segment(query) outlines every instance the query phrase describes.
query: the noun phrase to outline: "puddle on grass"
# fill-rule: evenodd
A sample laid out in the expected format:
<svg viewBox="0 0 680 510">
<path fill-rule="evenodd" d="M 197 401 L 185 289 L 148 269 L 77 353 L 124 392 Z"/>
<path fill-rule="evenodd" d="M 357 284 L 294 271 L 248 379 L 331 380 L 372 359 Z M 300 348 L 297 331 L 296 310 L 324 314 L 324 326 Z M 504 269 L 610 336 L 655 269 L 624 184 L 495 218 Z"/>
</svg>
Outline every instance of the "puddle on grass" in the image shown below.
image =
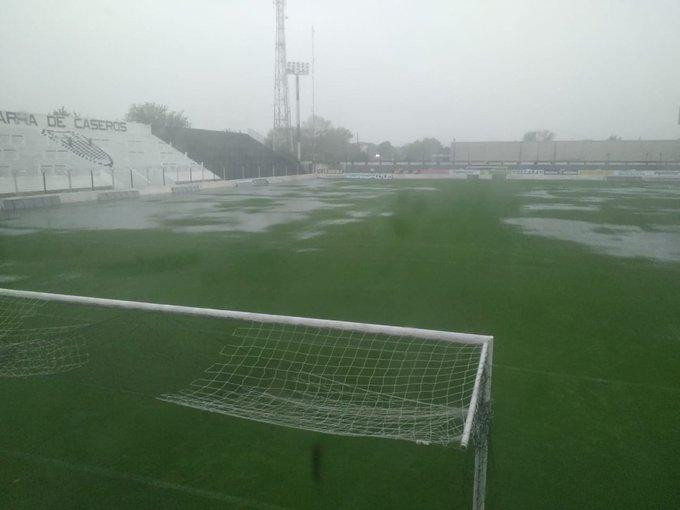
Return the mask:
<svg viewBox="0 0 680 510">
<path fill-rule="evenodd" d="M 161 202 L 133 201 L 122 201 L 109 203 L 91 203 L 75 204 L 52 208 L 28 210 L 6 221 L 2 233 L 19 230 L 23 233 L 31 233 L 38 231 L 34 229 L 58 231 L 82 230 L 146 229 L 155 227 L 155 222 L 148 212 L 165 206 Z"/>
<path fill-rule="evenodd" d="M 370 217 L 376 214 L 372 211 L 364 210 L 360 211 L 351 211 L 347 212 L 347 215 L 351 217 L 351 218 L 362 219 Z"/>
<path fill-rule="evenodd" d="M 3 227 L 0 227 L 0 235 L 15 236 L 33 234 L 39 231 L 35 229 L 21 228 Z"/>
<path fill-rule="evenodd" d="M 592 205 L 579 205 L 563 203 L 554 203 L 548 204 L 541 203 L 537 204 L 529 204 L 522 206 L 522 209 L 526 211 L 598 211 L 599 207 Z"/>
<path fill-rule="evenodd" d="M 503 220 L 506 224 L 518 227 L 526 234 L 579 243 L 604 254 L 621 257 L 642 257 L 665 262 L 680 262 L 680 232 L 663 225 L 656 225 L 660 230 L 648 231 L 634 225 L 620 225 L 595 223 L 583 221 L 548 218 L 525 217 L 523 218 L 507 218 Z"/>
<path fill-rule="evenodd" d="M 331 225 L 341 225 L 353 223 L 356 223 L 360 221 L 359 219 L 351 218 L 337 218 L 339 219 L 327 220 L 323 221 L 319 223 L 320 226 Z"/>
<path fill-rule="evenodd" d="M 664 232 L 679 233 L 680 235 L 680 225 L 653 224 L 652 227 L 653 229 Z"/>
<path fill-rule="evenodd" d="M 299 240 L 307 240 L 324 235 L 325 233 L 324 231 L 320 231 L 316 230 L 318 231 L 313 231 L 303 232 L 296 235 L 295 238 Z"/>
<path fill-rule="evenodd" d="M 680 187 L 672 185 L 666 186 L 630 186 L 614 187 L 610 186 L 604 187 L 580 187 L 575 182 L 573 187 L 564 188 L 536 189 L 522 193 L 518 196 L 525 198 L 551 200 L 567 200 L 571 202 L 596 204 L 614 200 L 639 199 L 656 199 L 667 200 L 680 198 Z"/>
<path fill-rule="evenodd" d="M 659 198 L 663 199 L 672 198 L 677 198 L 680 194 L 680 188 L 676 186 L 671 185 L 667 187 L 659 186 L 635 187 L 624 187 L 616 188 L 612 187 L 604 188 L 598 188 L 591 190 L 596 193 L 601 194 L 619 196 L 623 196 L 651 198 Z"/>
<path fill-rule="evenodd" d="M 575 242 L 601 253 L 622 257 L 641 257 L 662 261 L 680 262 L 680 227 L 677 220 L 677 214 L 680 210 L 680 186 L 631 186 L 581 187 L 575 184 L 567 188 L 536 189 L 518 195 L 530 199 L 544 199 L 544 203 L 531 201 L 521 206 L 521 210 L 527 217 L 504 218 L 504 223 L 518 227 L 526 234 Z M 629 212 L 639 219 L 640 213 L 653 220 L 643 227 L 627 224 L 618 224 L 545 217 L 552 216 L 549 211 L 584 211 L 593 213 L 591 220 L 599 219 L 600 204 L 613 202 L 613 210 Z M 535 217 L 530 213 L 544 211 L 542 217 Z M 671 206 L 677 200 L 679 205 L 678 210 Z"/>
<path fill-rule="evenodd" d="M 440 188 L 433 187 L 421 186 L 419 187 L 410 187 L 406 189 L 411 190 L 422 191 L 435 192 L 441 192 Z"/>
<path fill-rule="evenodd" d="M 520 194 L 521 197 L 530 198 L 553 199 L 560 199 L 559 196 L 546 190 L 534 190 L 526 192 Z M 562 190 L 553 190 L 555 192 Z"/>
<path fill-rule="evenodd" d="M 641 207 L 622 205 L 617 205 L 613 208 L 625 211 L 632 211 L 638 213 L 643 213 L 649 215 L 675 215 L 680 214 L 680 207 L 676 208 L 660 207 L 656 208 L 651 206 Z"/>
<path fill-rule="evenodd" d="M 60 281 L 72 280 L 80 278 L 84 275 L 83 274 L 78 272 L 65 272 L 57 275 L 56 274 L 56 279 Z"/>
<path fill-rule="evenodd" d="M 93 204 L 81 204 L 65 207 L 27 211 L 14 218 L 8 219 L 0 229 L 0 234 L 15 235 L 34 232 L 38 229 L 48 229 L 56 232 L 72 230 L 165 229 L 179 233 L 251 233 L 264 232 L 275 226 L 308 219 L 316 212 L 331 211 L 333 218 L 319 223 L 327 226 L 355 222 L 375 214 L 368 211 L 356 210 L 358 201 L 367 201 L 397 191 L 397 187 L 357 186 L 331 186 L 317 181 L 297 184 L 266 187 L 246 186 L 197 194 L 129 201 Z"/>
<path fill-rule="evenodd" d="M 598 204 L 602 204 L 611 200 L 612 199 L 607 197 L 587 196 L 582 196 L 574 199 L 579 202 Z"/>
</svg>

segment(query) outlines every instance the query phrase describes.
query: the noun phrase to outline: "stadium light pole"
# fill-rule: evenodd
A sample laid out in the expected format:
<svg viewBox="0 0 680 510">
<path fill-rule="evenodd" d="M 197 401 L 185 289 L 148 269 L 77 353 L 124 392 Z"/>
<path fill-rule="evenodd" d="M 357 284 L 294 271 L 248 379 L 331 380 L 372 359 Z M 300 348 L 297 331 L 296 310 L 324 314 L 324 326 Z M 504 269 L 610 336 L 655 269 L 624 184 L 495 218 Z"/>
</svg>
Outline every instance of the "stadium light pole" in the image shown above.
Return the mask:
<svg viewBox="0 0 680 510">
<path fill-rule="evenodd" d="M 300 112 L 300 96 L 299 77 L 302 75 L 309 75 L 309 63 L 303 62 L 288 62 L 286 69 L 287 74 L 295 76 L 296 84 L 296 146 L 298 165 L 300 164 L 301 158 L 301 135 Z"/>
<path fill-rule="evenodd" d="M 312 92 L 312 144 L 311 151 L 312 173 L 315 173 L 316 163 L 316 132 L 315 93 L 315 71 L 316 73 L 315 64 L 315 30 L 312 25 L 312 39 L 311 43 L 312 55 L 311 70 Z M 679 118 L 679 125 L 680 123 L 680 116 Z"/>
</svg>

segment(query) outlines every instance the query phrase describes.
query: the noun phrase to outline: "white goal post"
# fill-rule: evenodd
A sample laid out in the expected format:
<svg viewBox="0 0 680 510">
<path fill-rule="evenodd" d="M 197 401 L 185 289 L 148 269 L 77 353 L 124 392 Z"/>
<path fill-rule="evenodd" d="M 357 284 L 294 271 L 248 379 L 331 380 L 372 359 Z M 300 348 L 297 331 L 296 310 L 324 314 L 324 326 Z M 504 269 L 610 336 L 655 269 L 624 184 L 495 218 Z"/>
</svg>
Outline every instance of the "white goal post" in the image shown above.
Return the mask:
<svg viewBox="0 0 680 510">
<path fill-rule="evenodd" d="M 407 440 L 421 444 L 458 445 L 463 448 L 474 447 L 475 455 L 473 509 L 484 509 L 489 428 L 491 413 L 491 383 L 493 340 L 491 336 L 413 328 L 131 301 L 8 289 L 0 289 L 1 299 L 37 302 L 52 302 L 238 321 L 216 362 L 180 392 L 158 395 L 160 400 L 206 411 L 284 426 L 338 435 L 374 437 Z M 12 362 L 23 334 L 17 336 L 17 320 L 4 311 L 0 301 L 0 378 L 3 374 L 3 364 Z M 24 358 L 46 349 L 21 350 Z M 28 359 L 33 366 L 44 366 L 35 359 Z M 79 365 L 72 363 L 67 369 L 75 369 Z"/>
</svg>

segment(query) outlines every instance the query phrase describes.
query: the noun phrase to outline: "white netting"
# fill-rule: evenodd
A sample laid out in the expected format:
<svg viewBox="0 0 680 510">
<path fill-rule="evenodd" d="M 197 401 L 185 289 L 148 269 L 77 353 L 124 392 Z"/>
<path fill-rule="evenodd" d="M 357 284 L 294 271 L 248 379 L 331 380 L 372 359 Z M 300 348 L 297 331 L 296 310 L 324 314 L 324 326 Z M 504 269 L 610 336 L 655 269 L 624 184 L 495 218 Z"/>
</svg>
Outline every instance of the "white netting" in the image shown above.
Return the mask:
<svg viewBox="0 0 680 510">
<path fill-rule="evenodd" d="M 161 400 L 212 412 L 280 425 L 340 435 L 369 436 L 407 440 L 431 444 L 448 444 L 461 439 L 480 361 L 483 346 L 438 340 L 340 330 L 253 322 L 237 328 L 220 355 L 220 359 L 206 370 L 204 376 L 179 393 L 160 396 Z"/>
<path fill-rule="evenodd" d="M 84 342 L 81 335 L 82 326 L 59 326 L 41 327 L 39 324 L 41 320 L 40 309 L 46 303 L 38 301 L 23 299 L 0 298 L 0 377 L 24 377 L 64 372 L 81 366 L 88 362 L 88 355 L 84 348 Z"/>
</svg>

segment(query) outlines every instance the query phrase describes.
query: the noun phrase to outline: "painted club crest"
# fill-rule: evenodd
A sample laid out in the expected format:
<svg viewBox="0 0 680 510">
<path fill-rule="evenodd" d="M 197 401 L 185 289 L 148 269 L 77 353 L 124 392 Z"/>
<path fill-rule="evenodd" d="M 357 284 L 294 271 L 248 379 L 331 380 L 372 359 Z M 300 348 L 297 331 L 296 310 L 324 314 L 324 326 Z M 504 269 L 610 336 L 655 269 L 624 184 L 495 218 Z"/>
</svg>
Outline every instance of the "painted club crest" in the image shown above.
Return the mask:
<svg viewBox="0 0 680 510">
<path fill-rule="evenodd" d="M 73 131 L 66 131 L 43 129 L 41 133 L 54 141 L 59 143 L 60 145 L 78 156 L 98 165 L 110 167 L 113 166 L 113 160 L 109 154 L 93 143 L 92 139 L 81 135 Z"/>
</svg>

